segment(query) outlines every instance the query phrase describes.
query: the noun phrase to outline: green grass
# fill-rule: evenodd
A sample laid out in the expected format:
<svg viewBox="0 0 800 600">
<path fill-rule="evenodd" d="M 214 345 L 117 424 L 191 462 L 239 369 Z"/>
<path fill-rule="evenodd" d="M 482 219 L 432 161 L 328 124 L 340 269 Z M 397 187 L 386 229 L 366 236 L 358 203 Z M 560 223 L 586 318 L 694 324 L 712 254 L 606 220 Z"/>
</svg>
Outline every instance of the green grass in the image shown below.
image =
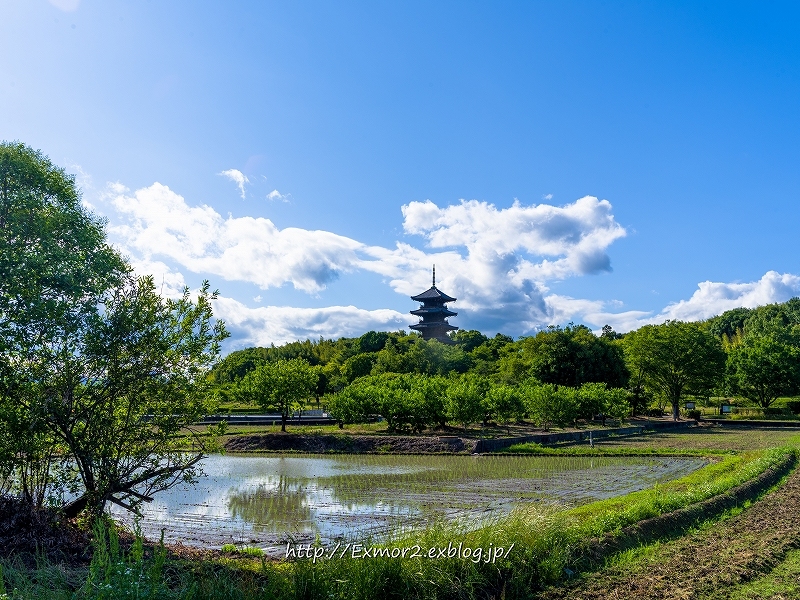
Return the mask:
<svg viewBox="0 0 800 600">
<path fill-rule="evenodd" d="M 539 456 L 644 456 L 717 456 L 735 453 L 731 450 L 717 449 L 681 448 L 661 447 L 657 448 L 649 447 L 629 447 L 625 446 L 613 447 L 597 444 L 593 447 L 586 445 L 578 445 L 566 444 L 562 446 L 545 446 L 541 444 L 530 442 L 511 445 L 507 448 L 499 450 L 492 454 L 511 454 Z"/>
<path fill-rule="evenodd" d="M 260 557 L 264 555 L 263 549 L 257 547 L 247 546 L 238 546 L 234 544 L 224 544 L 221 549 L 222 552 L 234 553 L 241 554 L 249 556 L 253 556 Z"/>
</svg>

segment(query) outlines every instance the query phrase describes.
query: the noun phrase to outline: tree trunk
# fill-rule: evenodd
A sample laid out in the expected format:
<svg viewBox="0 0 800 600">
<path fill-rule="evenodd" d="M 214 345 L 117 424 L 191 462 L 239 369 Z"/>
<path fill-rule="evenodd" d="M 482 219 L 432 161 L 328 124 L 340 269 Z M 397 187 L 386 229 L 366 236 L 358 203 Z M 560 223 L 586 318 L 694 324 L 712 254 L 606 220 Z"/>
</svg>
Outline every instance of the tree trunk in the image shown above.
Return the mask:
<svg viewBox="0 0 800 600">
<path fill-rule="evenodd" d="M 281 416 L 281 430 L 282 432 L 286 432 L 286 424 L 287 416 L 285 411 L 282 411 Z"/>
</svg>

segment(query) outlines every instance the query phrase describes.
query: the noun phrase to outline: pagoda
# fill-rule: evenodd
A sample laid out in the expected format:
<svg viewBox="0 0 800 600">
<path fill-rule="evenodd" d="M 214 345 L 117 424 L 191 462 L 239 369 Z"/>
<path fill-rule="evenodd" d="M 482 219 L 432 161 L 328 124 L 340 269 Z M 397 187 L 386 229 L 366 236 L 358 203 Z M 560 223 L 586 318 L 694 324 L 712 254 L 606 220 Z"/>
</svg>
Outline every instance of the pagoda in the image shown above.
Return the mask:
<svg viewBox="0 0 800 600">
<path fill-rule="evenodd" d="M 447 323 L 447 318 L 459 314 L 448 309 L 446 303 L 456 301 L 456 298 L 451 297 L 437 289 L 435 279 L 435 266 L 434 264 L 432 287 L 418 295 L 411 297 L 412 300 L 422 303 L 419 309 L 410 311 L 411 314 L 420 317 L 419 323 L 410 325 L 410 329 L 418 331 L 422 334 L 423 339 L 435 339 L 443 343 L 452 343 L 447 333 L 459 329 Z"/>
</svg>

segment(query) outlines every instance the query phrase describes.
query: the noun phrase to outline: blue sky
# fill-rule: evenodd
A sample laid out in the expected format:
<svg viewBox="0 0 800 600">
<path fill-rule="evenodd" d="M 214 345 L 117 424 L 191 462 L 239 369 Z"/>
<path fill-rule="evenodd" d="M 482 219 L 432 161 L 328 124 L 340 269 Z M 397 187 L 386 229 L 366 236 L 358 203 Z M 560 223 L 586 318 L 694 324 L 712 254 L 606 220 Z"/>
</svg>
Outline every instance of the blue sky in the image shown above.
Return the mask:
<svg viewBox="0 0 800 600">
<path fill-rule="evenodd" d="M 800 12 L 793 3 L 611 2 L 417 3 L 0 0 L 0 139 L 24 141 L 76 175 L 88 205 L 107 218 L 109 235 L 141 273 L 153 273 L 167 295 L 208 278 L 221 294 L 215 310 L 233 333 L 228 348 L 298 339 L 358 335 L 369 329 L 397 330 L 414 322 L 409 296 L 428 287 L 433 262 L 441 289 L 458 298 L 453 325 L 519 336 L 552 323 L 582 322 L 596 329 L 607 323 L 622 331 L 669 318 L 702 319 L 730 308 L 782 301 L 799 294 L 800 150 Z"/>
</svg>

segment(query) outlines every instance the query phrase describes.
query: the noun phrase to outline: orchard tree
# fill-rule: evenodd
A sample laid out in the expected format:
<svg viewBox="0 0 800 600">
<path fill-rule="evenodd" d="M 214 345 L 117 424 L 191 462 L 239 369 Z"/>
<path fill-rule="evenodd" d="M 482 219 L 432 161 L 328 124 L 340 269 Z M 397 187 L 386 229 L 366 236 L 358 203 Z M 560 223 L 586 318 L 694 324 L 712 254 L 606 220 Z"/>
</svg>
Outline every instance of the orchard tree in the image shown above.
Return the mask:
<svg viewBox="0 0 800 600">
<path fill-rule="evenodd" d="M 370 416 L 376 415 L 380 412 L 378 406 L 379 402 L 378 391 L 371 381 L 369 376 L 355 381 L 345 387 L 339 392 L 334 394 L 328 401 L 329 412 L 341 423 L 355 423 L 366 422 Z"/>
<path fill-rule="evenodd" d="M 576 397 L 576 418 L 591 420 L 594 416 L 605 412 L 606 402 L 608 391 L 605 384 L 601 383 L 585 383 L 577 390 Z"/>
<path fill-rule="evenodd" d="M 546 431 L 551 425 L 563 426 L 574 421 L 577 413 L 577 401 L 575 388 L 546 383 L 542 384 L 532 379 L 523 383 L 522 387 L 528 412 L 536 423 Z"/>
<path fill-rule="evenodd" d="M 623 388 L 614 388 L 606 390 L 603 413 L 621 422 L 630 416 L 632 412 L 632 407 L 629 392 Z"/>
<path fill-rule="evenodd" d="M 720 383 L 725 368 L 725 356 L 720 340 L 709 333 L 698 323 L 675 321 L 668 321 L 661 325 L 648 325 L 627 334 L 622 341 L 628 366 L 635 379 L 641 377 L 647 386 L 663 395 L 672 406 L 673 419 L 678 420 L 681 398 L 685 394 L 705 395 Z"/>
<path fill-rule="evenodd" d="M 447 393 L 449 381 L 446 377 L 435 375 L 431 376 L 415 375 L 412 381 L 411 395 L 413 394 L 424 415 L 425 421 L 429 426 L 444 429 L 447 421 Z"/>
<path fill-rule="evenodd" d="M 501 422 L 507 424 L 511 421 L 522 417 L 525 411 L 523 394 L 519 387 L 502 384 L 493 384 L 490 388 L 484 402 L 486 414 L 492 416 Z"/>
<path fill-rule="evenodd" d="M 447 413 L 450 420 L 461 423 L 466 431 L 468 424 L 481 420 L 484 416 L 484 407 L 483 400 L 489 389 L 489 380 L 485 377 L 473 374 L 465 374 L 458 376 L 451 376 L 447 390 Z"/>
</svg>

